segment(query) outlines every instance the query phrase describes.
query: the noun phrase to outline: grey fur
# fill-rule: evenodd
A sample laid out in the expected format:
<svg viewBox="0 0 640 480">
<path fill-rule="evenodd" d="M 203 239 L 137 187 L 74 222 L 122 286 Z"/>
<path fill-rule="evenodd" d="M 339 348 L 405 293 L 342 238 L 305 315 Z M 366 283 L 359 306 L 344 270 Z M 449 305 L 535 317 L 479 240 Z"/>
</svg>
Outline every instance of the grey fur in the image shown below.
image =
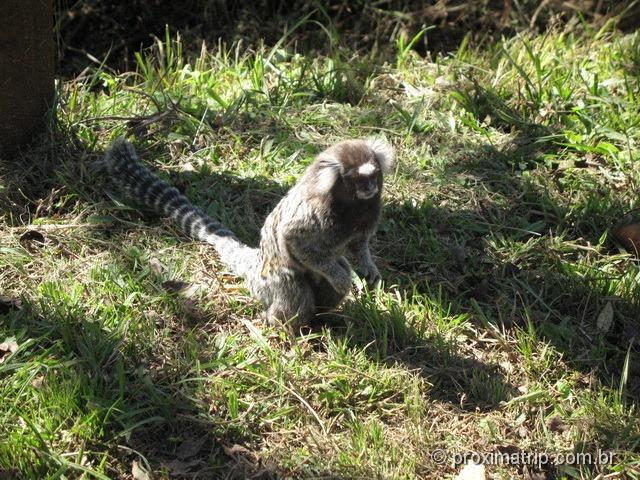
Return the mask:
<svg viewBox="0 0 640 480">
<path fill-rule="evenodd" d="M 316 313 L 334 308 L 343 300 L 351 286 L 351 268 L 344 255 L 350 252 L 355 258 L 358 269 L 371 286 L 380 282 L 380 275 L 369 252 L 369 239 L 373 234 L 379 218 L 381 205 L 382 172 L 393 168 L 393 149 L 381 139 L 351 140 L 339 143 L 321 153 L 299 181 L 280 201 L 266 219 L 261 231 L 259 248 L 252 248 L 239 241 L 226 227 L 193 205 L 188 199 L 149 170 L 139 159 L 131 143 L 118 138 L 106 154 L 105 163 L 111 177 L 129 196 L 161 215 L 168 216 L 190 236 L 212 244 L 223 262 L 235 274 L 244 278 L 252 294 L 265 305 L 270 322 L 309 322 Z M 358 172 L 368 173 L 376 169 L 374 174 L 362 177 Z"/>
</svg>

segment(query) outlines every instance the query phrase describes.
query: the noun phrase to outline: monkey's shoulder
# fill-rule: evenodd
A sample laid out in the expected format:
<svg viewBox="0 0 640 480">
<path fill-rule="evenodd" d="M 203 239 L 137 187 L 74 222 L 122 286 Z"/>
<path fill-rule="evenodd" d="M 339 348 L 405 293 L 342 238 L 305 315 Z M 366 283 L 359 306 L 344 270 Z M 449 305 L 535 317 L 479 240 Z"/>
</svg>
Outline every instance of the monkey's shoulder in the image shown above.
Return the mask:
<svg viewBox="0 0 640 480">
<path fill-rule="evenodd" d="M 283 198 L 268 216 L 265 222 L 263 235 L 270 235 L 272 231 L 274 237 L 279 237 L 278 232 L 288 237 L 308 237 L 310 242 L 320 236 L 329 243 L 343 243 L 362 233 L 374 230 L 380 216 L 381 208 L 381 201 L 379 196 L 366 200 L 360 200 L 342 201 L 325 197 L 317 197 L 307 198 L 293 191 Z"/>
</svg>

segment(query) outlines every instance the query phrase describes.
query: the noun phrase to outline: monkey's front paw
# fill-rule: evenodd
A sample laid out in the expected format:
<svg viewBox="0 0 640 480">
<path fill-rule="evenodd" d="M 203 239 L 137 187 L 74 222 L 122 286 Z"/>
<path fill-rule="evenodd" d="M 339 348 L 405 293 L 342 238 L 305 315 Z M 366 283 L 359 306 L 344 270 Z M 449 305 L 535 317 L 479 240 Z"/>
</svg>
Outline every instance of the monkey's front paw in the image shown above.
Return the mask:
<svg viewBox="0 0 640 480">
<path fill-rule="evenodd" d="M 381 282 L 381 276 L 376 266 L 371 264 L 364 272 L 364 278 L 366 282 L 368 287 L 371 289 L 378 287 Z"/>
</svg>

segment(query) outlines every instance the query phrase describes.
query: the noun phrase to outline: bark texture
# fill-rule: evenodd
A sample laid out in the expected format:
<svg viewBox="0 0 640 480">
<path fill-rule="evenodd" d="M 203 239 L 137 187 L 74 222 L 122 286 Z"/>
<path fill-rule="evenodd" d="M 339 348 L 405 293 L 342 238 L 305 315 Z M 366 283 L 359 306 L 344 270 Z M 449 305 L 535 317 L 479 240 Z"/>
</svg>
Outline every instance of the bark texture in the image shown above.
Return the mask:
<svg viewBox="0 0 640 480">
<path fill-rule="evenodd" d="M 53 4 L 52 0 L 0 0 L 0 157 L 4 158 L 13 154 L 15 150 L 45 128 L 47 113 L 52 104 L 54 96 L 54 63 Z"/>
</svg>

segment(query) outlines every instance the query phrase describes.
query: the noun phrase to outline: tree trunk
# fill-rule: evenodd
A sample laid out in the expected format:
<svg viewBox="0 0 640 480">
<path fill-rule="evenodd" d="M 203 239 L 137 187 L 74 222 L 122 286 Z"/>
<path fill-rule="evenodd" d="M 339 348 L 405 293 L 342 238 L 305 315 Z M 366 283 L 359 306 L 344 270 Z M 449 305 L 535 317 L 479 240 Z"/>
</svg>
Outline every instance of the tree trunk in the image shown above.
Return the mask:
<svg viewBox="0 0 640 480">
<path fill-rule="evenodd" d="M 53 0 L 0 0 L 0 158 L 4 158 L 14 153 L 17 147 L 26 142 L 39 132 L 44 130 L 48 111 L 52 104 L 54 96 L 54 49 L 53 24 Z"/>
</svg>

